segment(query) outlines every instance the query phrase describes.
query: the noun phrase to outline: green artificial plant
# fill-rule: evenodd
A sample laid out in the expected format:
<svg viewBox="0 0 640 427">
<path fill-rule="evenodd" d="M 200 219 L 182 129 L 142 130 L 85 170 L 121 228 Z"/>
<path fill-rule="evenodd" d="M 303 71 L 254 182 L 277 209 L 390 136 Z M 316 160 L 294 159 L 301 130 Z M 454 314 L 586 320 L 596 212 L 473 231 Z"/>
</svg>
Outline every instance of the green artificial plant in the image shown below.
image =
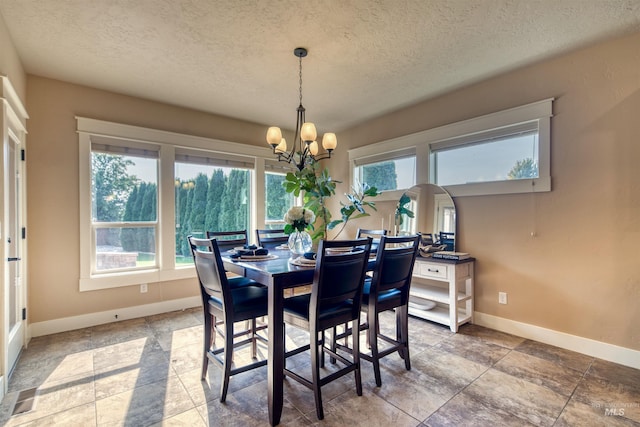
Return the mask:
<svg viewBox="0 0 640 427">
<path fill-rule="evenodd" d="M 414 218 L 414 212 L 407 208 L 407 204 L 411 201 L 410 197 L 405 193 L 403 193 L 398 202 L 396 207 L 395 214 L 395 224 L 398 229 L 403 223 L 403 217 L 406 216 L 410 218 Z"/>
<path fill-rule="evenodd" d="M 287 173 L 283 185 L 286 192 L 292 193 L 297 197 L 303 192 L 303 201 L 304 207 L 312 211 L 315 215 L 317 224 L 312 225 L 313 232 L 312 239 L 316 241 L 327 236 L 327 226 L 331 220 L 331 214 L 325 204 L 328 198 L 335 194 L 336 184 L 341 182 L 332 179 L 327 169 L 320 170 L 318 162 L 312 160 L 301 170 Z"/>
<path fill-rule="evenodd" d="M 340 212 L 341 214 L 341 219 L 331 221 L 328 225 L 328 229 L 331 230 L 340 224 L 342 224 L 342 226 L 335 237 L 339 236 L 345 228 L 347 223 L 351 219 L 355 219 L 370 216 L 370 214 L 366 212 L 366 207 L 376 210 L 375 204 L 376 203 L 364 200 L 368 197 L 377 197 L 380 193 L 376 188 L 364 183 L 352 187 L 353 193 L 344 195 L 348 198 L 348 203 L 340 202 L 341 206 Z"/>
</svg>

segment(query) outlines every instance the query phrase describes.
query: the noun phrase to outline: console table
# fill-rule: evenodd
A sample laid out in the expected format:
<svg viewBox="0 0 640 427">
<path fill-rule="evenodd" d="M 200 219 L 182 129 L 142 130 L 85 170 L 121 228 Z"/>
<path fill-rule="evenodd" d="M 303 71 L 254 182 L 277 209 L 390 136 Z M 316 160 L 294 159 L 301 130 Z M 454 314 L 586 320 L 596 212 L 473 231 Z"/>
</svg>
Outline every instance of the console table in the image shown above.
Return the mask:
<svg viewBox="0 0 640 427">
<path fill-rule="evenodd" d="M 410 293 L 409 314 L 425 319 L 449 326 L 452 332 L 457 332 L 459 326 L 465 323 L 473 321 L 474 275 L 475 259 L 471 258 L 457 261 L 418 257 L 415 262 Z"/>
</svg>

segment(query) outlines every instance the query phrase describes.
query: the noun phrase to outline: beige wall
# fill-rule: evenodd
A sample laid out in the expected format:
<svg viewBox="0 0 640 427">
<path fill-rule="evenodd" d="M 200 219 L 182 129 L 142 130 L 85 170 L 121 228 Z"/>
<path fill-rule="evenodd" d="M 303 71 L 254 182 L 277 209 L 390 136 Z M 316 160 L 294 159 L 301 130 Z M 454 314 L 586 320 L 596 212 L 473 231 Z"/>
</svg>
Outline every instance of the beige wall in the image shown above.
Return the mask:
<svg viewBox="0 0 640 427">
<path fill-rule="evenodd" d="M 640 34 L 605 43 L 513 72 L 371 121 L 340 135 L 340 159 L 346 159 L 344 148 L 352 148 L 552 97 L 556 98 L 552 123 L 552 191 L 548 193 L 455 198 L 458 215 L 459 248 L 477 257 L 476 311 L 629 348 L 640 350 L 640 128 Z M 508 292 L 508 305 L 498 305 L 498 291 Z M 380 226 L 380 217 L 373 217 L 369 225 Z M 341 172 L 335 178 L 346 180 L 348 176 Z"/>
<path fill-rule="evenodd" d="M 454 122 L 555 96 L 552 126 L 552 193 L 456 198 L 460 248 L 477 256 L 476 310 L 480 312 L 634 349 L 640 349 L 638 302 L 640 298 L 640 176 L 638 170 L 640 123 L 640 57 L 637 53 L 640 37 L 639 33 L 517 71 L 380 118 L 339 134 L 339 146 L 334 159 L 325 162 L 335 178 L 345 181 L 338 187 L 338 195 L 348 191 L 347 149 Z M 36 322 L 195 295 L 193 284 L 188 281 L 150 285 L 148 294 L 140 294 L 137 287 L 78 293 L 78 143 L 73 116 L 77 115 L 258 145 L 263 145 L 265 127 L 37 77 L 29 76 L 27 106 L 30 115 L 28 167 L 30 322 Z M 358 222 L 350 226 L 380 226 L 379 216 Z M 497 305 L 497 291 L 509 292 L 509 305 Z M 332 199 L 334 216 L 338 216 L 338 197 Z"/>
<path fill-rule="evenodd" d="M 8 77 L 17 94 L 24 104 L 26 97 L 26 75 L 9 34 L 2 16 L 0 14 L 0 75 L 4 75 Z"/>
<path fill-rule="evenodd" d="M 29 132 L 28 169 L 28 221 L 29 269 L 28 273 L 29 289 L 28 309 L 31 323 L 145 304 L 199 295 L 194 281 L 188 280 L 150 284 L 148 293 L 140 294 L 138 286 L 79 293 L 79 206 L 78 137 L 76 133 L 75 115 L 133 125 L 264 146 L 264 126 L 220 117 L 43 78 L 29 75 L 27 107 L 31 118 L 28 123 Z"/>
</svg>

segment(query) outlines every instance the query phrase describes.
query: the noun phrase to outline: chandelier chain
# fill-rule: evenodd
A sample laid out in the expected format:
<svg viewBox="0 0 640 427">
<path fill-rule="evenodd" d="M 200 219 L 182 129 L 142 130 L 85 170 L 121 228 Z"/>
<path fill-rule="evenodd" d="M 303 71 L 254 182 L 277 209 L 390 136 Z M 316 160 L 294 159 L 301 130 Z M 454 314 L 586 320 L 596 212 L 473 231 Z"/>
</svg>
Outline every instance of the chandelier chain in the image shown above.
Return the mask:
<svg viewBox="0 0 640 427">
<path fill-rule="evenodd" d="M 299 100 L 301 106 L 302 104 L 302 56 L 300 56 L 299 59 Z"/>
</svg>

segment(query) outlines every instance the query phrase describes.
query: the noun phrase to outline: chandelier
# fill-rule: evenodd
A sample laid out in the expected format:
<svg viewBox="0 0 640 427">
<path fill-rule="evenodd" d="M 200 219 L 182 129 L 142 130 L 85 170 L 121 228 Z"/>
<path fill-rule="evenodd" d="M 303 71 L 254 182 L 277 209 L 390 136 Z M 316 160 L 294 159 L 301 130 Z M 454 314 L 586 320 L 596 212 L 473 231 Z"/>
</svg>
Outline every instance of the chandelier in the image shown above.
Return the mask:
<svg viewBox="0 0 640 427">
<path fill-rule="evenodd" d="M 330 158 L 332 151 L 337 147 L 337 141 L 335 133 L 324 133 L 322 141 L 322 145 L 326 152 L 318 155 L 317 131 L 313 123 L 305 121 L 305 109 L 302 104 L 302 58 L 307 56 L 307 49 L 299 47 L 294 50 L 294 55 L 299 58 L 299 99 L 300 103 L 297 109 L 297 118 L 293 146 L 288 151 L 286 140 L 282 137 L 282 133 L 280 127 L 270 127 L 267 132 L 266 139 L 268 143 L 272 148 L 274 154 L 277 154 L 278 160 L 294 164 L 300 171 L 312 160 L 319 160 Z"/>
</svg>

